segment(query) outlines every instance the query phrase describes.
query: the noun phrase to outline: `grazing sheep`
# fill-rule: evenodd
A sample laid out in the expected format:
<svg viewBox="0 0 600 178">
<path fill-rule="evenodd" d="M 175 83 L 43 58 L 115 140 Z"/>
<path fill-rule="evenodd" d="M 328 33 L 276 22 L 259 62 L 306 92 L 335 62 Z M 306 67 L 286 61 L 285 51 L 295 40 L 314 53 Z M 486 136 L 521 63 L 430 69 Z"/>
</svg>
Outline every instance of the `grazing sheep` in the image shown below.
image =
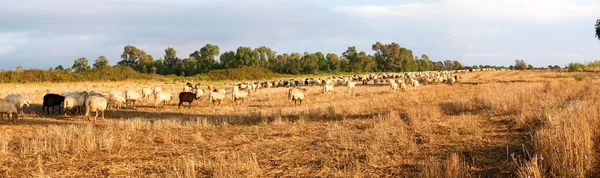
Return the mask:
<svg viewBox="0 0 600 178">
<path fill-rule="evenodd" d="M 109 108 L 112 105 L 116 105 L 118 110 L 119 109 L 120 109 L 122 104 L 125 105 L 126 105 L 126 101 L 125 97 L 121 94 L 121 95 L 113 93 L 112 92 L 109 96 L 108 100 Z"/>
<path fill-rule="evenodd" d="M 5 100 L 6 100 L 10 101 L 16 104 L 14 105 L 20 110 L 20 114 L 23 115 L 24 115 L 24 110 L 23 105 L 29 107 L 29 106 L 31 102 L 25 97 L 21 95 L 12 94 L 10 95 L 5 96 Z"/>
<path fill-rule="evenodd" d="M 155 94 L 154 95 L 159 92 L 162 91 L 162 88 L 158 87 L 155 87 L 152 92 L 154 92 L 151 94 Z"/>
<path fill-rule="evenodd" d="M 156 108 L 160 107 L 157 105 L 161 102 L 163 102 L 165 106 L 172 98 L 172 96 L 170 92 L 161 92 L 163 91 L 159 92 L 155 95 L 155 104 Z"/>
<path fill-rule="evenodd" d="M 212 102 L 213 105 L 215 105 L 215 103 L 218 103 L 217 107 L 218 106 L 221 104 L 225 97 L 225 94 L 221 92 L 216 92 L 214 91 L 209 94 L 209 101 Z"/>
<path fill-rule="evenodd" d="M 142 91 L 142 98 L 150 98 L 152 94 L 153 94 L 152 89 L 148 88 L 143 88 Z"/>
<path fill-rule="evenodd" d="M 102 119 L 104 119 L 105 109 L 106 111 L 107 105 L 107 101 L 104 97 L 96 96 L 90 96 L 86 98 L 85 103 L 86 112 L 85 113 L 85 117 L 87 117 L 89 121 L 90 119 L 89 115 L 91 111 L 92 112 L 97 112 L 95 113 L 94 122 L 98 116 L 98 112 L 101 112 L 102 114 Z"/>
<path fill-rule="evenodd" d="M 178 108 L 180 108 L 182 106 L 184 102 L 188 102 L 189 103 L 188 108 L 191 108 L 191 105 L 194 100 L 198 100 L 197 94 L 195 94 L 191 92 L 181 92 L 179 95 L 179 101 Z"/>
<path fill-rule="evenodd" d="M 249 96 L 249 93 L 245 91 L 236 91 L 232 92 L 232 98 L 234 102 L 238 105 L 242 104 L 245 99 Z M 237 102 L 240 101 L 239 103 Z"/>
<path fill-rule="evenodd" d="M 456 82 L 456 78 L 453 76 L 449 76 L 447 79 L 447 84 L 452 85 Z"/>
<path fill-rule="evenodd" d="M 393 92 L 395 92 L 398 88 L 399 87 L 398 83 L 394 82 L 390 82 L 390 87 Z"/>
<path fill-rule="evenodd" d="M 353 92 L 356 84 L 356 82 L 348 81 L 347 84 L 348 89 L 350 92 L 351 94 Z"/>
<path fill-rule="evenodd" d="M 193 88 L 191 83 L 188 82 L 185 86 L 184 84 L 183 91 L 184 92 L 191 92 Z"/>
<path fill-rule="evenodd" d="M 335 84 L 330 83 L 329 84 L 325 84 L 323 87 L 323 92 L 325 95 L 325 93 L 333 91 L 334 85 Z"/>
<path fill-rule="evenodd" d="M 299 89 L 294 88 L 290 88 L 288 91 L 288 98 L 293 101 L 295 106 L 297 101 L 299 101 L 300 106 L 301 105 L 303 100 L 305 99 L 303 91 L 307 91 L 306 90 L 305 88 Z"/>
<path fill-rule="evenodd" d="M 54 114 L 54 107 L 56 106 L 60 106 L 60 104 L 64 102 L 65 97 L 57 94 L 55 94 L 49 93 L 51 94 L 46 94 L 43 98 L 43 106 L 42 117 L 43 117 L 47 107 L 48 111 L 48 114 L 50 114 L 50 107 L 52 107 L 52 114 Z M 61 112 L 59 108 L 59 113 Z"/>
<path fill-rule="evenodd" d="M 415 79 L 411 80 L 413 87 L 416 88 L 419 86 L 419 81 L 417 80 L 413 80 Z"/>
<path fill-rule="evenodd" d="M 139 98 L 140 100 L 140 94 L 138 93 L 134 90 L 129 90 L 125 91 L 126 106 L 127 105 L 129 104 L 127 103 L 132 103 L 132 109 L 135 109 L 135 103 Z"/>
<path fill-rule="evenodd" d="M 84 106 L 85 98 L 85 96 L 77 95 L 67 95 L 64 99 L 63 103 L 64 102 L 63 106 L 64 110 L 64 115 L 67 116 L 67 112 L 69 112 L 69 114 L 72 109 L 74 109 L 78 110 L 75 112 L 81 112 L 81 107 Z"/>
<path fill-rule="evenodd" d="M 18 117 L 18 111 L 15 103 L 11 101 L 3 99 L 0 99 L 0 119 L 2 119 L 4 114 L 7 114 L 7 117 L 10 119 L 12 117 L 14 123 Z"/>
</svg>

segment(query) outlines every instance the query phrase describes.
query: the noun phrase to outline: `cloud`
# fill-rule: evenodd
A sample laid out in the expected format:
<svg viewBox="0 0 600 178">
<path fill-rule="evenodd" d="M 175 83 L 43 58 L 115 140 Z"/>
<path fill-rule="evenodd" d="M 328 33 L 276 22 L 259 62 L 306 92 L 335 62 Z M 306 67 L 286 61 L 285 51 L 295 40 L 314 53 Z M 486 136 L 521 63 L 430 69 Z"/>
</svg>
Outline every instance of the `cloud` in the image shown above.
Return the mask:
<svg viewBox="0 0 600 178">
<path fill-rule="evenodd" d="M 1 33 L 0 31 L 0 56 L 5 55 L 11 53 L 27 43 L 28 39 L 26 34 L 24 33 Z"/>
<path fill-rule="evenodd" d="M 37 0 L 23 1 L 10 0 L 0 2 L 0 24 L 12 24 L 0 26 L 0 34 L 9 33 L 25 34 L 28 40 L 25 45 L 2 45 L 0 53 L 12 53 L 9 58 L 1 58 L 3 67 L 12 68 L 19 64 L 13 59 L 36 60 L 40 57 L 32 54 L 42 54 L 56 64 L 70 64 L 77 58 L 83 56 L 90 58 L 105 54 L 112 63 L 116 63 L 124 45 L 133 45 L 143 49 L 157 59 L 164 55 L 164 49 L 170 46 L 175 47 L 179 57 L 186 57 L 195 50 L 199 49 L 207 43 L 215 44 L 221 47 L 221 51 L 234 50 L 239 46 L 247 46 L 256 47 L 264 45 L 270 47 L 279 52 L 312 51 L 337 52 L 346 47 L 345 41 L 355 40 L 355 34 L 365 34 L 366 30 L 346 16 L 309 3 L 290 0 L 269 0 L 249 1 L 245 0 L 221 1 L 198 1 L 186 0 L 180 1 L 154 0 L 150 1 L 132 0 L 59 0 L 53 1 Z M 14 44 L 15 40 L 24 37 L 10 37 L 10 41 L 2 39 L 1 44 L 7 43 Z M 341 40 L 324 40 L 326 39 L 343 39 Z M 32 67 L 46 67 L 38 65 Z"/>
<path fill-rule="evenodd" d="M 438 2 L 424 3 L 419 2 L 396 5 L 369 5 L 347 6 L 339 6 L 334 9 L 335 12 L 343 13 L 348 15 L 369 18 L 402 18 L 416 20 L 444 21 L 448 20 L 459 21 L 466 21 L 475 19 L 484 20 L 509 20 L 550 23 L 562 22 L 578 18 L 598 17 L 600 14 L 600 2 L 589 0 L 585 0 L 581 2 L 577 2 L 572 0 L 471 0 L 442 0 Z"/>
</svg>

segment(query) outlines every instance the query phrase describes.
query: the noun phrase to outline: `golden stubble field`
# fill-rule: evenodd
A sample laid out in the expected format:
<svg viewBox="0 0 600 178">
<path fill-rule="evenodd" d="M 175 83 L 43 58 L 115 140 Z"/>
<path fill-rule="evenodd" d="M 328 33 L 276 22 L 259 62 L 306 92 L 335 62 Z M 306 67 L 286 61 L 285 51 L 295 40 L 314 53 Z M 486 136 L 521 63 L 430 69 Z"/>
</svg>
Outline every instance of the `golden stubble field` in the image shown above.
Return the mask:
<svg viewBox="0 0 600 178">
<path fill-rule="evenodd" d="M 307 98 L 300 107 L 287 99 L 286 88 L 262 89 L 254 92 L 244 104 L 237 106 L 229 99 L 219 107 L 209 104 L 206 97 L 194 102 L 191 108 L 177 108 L 177 95 L 185 83 L 138 81 L 117 82 L 0 84 L 0 96 L 15 93 L 28 96 L 34 104 L 25 110 L 27 115 L 12 123 L 5 119 L 0 121 L 0 177 L 304 177 L 308 176 L 329 177 L 586 177 L 598 175 L 597 153 L 598 120 L 600 112 L 600 79 L 598 73 L 565 73 L 549 71 L 499 71 L 464 74 L 460 85 L 425 85 L 402 92 L 391 93 L 388 85 L 358 85 L 353 94 L 349 94 L 346 87 L 335 87 L 334 92 L 323 95 L 320 87 L 308 87 Z M 141 93 L 141 87 L 160 87 L 173 93 L 174 99 L 165 107 L 155 108 L 153 99 L 143 99 L 136 109 L 109 109 L 105 120 L 89 121 L 82 116 L 71 117 L 60 114 L 40 118 L 42 98 L 47 92 L 58 93 L 69 91 L 91 90 L 105 93 L 135 89 Z"/>
</svg>

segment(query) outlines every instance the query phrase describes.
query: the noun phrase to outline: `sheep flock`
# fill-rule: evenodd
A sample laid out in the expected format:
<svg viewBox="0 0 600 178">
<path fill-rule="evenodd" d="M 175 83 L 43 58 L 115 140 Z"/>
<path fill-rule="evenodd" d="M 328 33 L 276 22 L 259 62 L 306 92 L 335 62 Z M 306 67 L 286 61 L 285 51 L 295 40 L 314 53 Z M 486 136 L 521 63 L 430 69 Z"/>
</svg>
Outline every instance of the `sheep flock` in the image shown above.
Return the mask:
<svg viewBox="0 0 600 178">
<path fill-rule="evenodd" d="M 178 91 L 165 91 L 161 88 L 148 86 L 128 89 L 124 91 L 112 91 L 106 94 L 93 91 L 75 91 L 58 93 L 47 93 L 43 98 L 41 116 L 58 113 L 73 117 L 78 114 L 90 119 L 94 116 L 94 121 L 99 115 L 103 120 L 105 111 L 115 109 L 136 109 L 136 102 L 140 100 L 153 100 L 156 109 L 166 106 L 174 99 L 178 99 L 178 109 L 187 102 L 187 107 L 191 108 L 194 100 L 204 100 L 215 107 L 219 107 L 224 102 L 230 99 L 233 106 L 241 105 L 246 101 L 252 98 L 252 93 L 265 88 L 287 88 L 287 94 L 281 93 L 282 98 L 289 101 L 291 106 L 302 105 L 302 101 L 310 99 L 306 87 L 313 86 L 318 86 L 322 87 L 321 95 L 326 95 L 334 91 L 335 87 L 341 86 L 348 89 L 341 89 L 342 93 L 346 91 L 351 95 L 356 88 L 372 85 L 377 86 L 389 86 L 392 93 L 399 91 L 405 92 L 410 87 L 416 89 L 421 85 L 435 85 L 442 84 L 453 85 L 460 83 L 462 74 L 481 71 L 494 71 L 493 67 L 473 70 L 431 71 L 419 72 L 385 73 L 359 74 L 348 76 L 333 76 L 317 78 L 291 79 L 282 79 L 258 81 L 235 82 L 223 87 L 205 86 L 188 82 Z M 15 93 L 6 95 L 0 102 L 0 120 L 5 113 L 13 119 L 13 123 L 18 115 L 24 115 L 24 107 L 29 107 L 31 103 L 29 99 L 21 95 Z"/>
</svg>

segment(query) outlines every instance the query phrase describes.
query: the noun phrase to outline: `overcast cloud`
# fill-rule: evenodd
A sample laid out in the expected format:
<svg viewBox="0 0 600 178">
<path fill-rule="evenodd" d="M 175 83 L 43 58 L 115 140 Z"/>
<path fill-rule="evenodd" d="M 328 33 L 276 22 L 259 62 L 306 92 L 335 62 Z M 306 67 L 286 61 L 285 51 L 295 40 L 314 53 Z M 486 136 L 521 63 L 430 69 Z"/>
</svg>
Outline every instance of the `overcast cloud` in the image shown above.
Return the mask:
<svg viewBox="0 0 600 178">
<path fill-rule="evenodd" d="M 164 49 L 170 46 L 176 48 L 179 57 L 184 57 L 208 43 L 216 44 L 221 47 L 221 51 L 234 50 L 239 46 L 257 47 L 263 45 L 270 47 L 279 53 L 292 52 L 316 51 L 341 53 L 350 45 L 371 53 L 370 46 L 377 41 L 388 43 L 395 42 L 412 50 L 416 55 L 427 54 L 434 60 L 457 60 L 469 65 L 478 64 L 511 65 L 517 58 L 538 66 L 553 64 L 563 65 L 575 61 L 600 60 L 600 41 L 594 38 L 593 27 L 596 19 L 600 18 L 600 2 L 593 0 L 452 0 L 430 1 L 393 1 L 377 0 L 373 1 L 341 0 L 318 1 L 304 0 L 232 0 L 228 1 L 156 0 L 0 0 L 0 68 L 13 69 L 19 65 L 28 68 L 45 68 L 58 65 L 71 66 L 75 59 L 85 56 L 91 61 L 104 54 L 115 65 L 125 45 L 133 45 L 146 51 L 157 59 L 164 55 Z"/>
</svg>

